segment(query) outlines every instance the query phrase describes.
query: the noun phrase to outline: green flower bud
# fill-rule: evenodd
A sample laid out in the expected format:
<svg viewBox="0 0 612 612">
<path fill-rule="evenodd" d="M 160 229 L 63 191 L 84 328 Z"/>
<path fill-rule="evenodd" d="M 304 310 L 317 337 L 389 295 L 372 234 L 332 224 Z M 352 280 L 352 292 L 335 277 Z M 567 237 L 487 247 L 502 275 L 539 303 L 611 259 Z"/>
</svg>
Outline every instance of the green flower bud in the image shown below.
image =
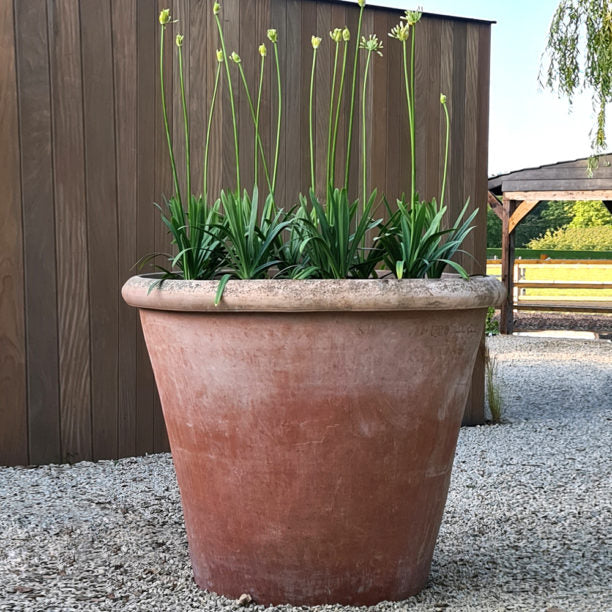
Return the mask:
<svg viewBox="0 0 612 612">
<path fill-rule="evenodd" d="M 278 39 L 277 34 L 277 30 L 275 29 L 268 29 L 267 32 L 267 36 L 270 41 L 275 44 L 276 44 Z"/>
<path fill-rule="evenodd" d="M 220 6 L 219 2 L 215 2 L 213 6 L 213 13 L 214 15 L 218 15 L 220 11 Z"/>
<path fill-rule="evenodd" d="M 311 38 L 311 43 L 314 50 L 317 50 L 319 47 L 322 39 L 320 37 L 313 35 Z"/>
<path fill-rule="evenodd" d="M 224 61 L 224 57 L 223 52 L 221 49 L 217 49 L 216 52 L 217 61 L 220 63 L 221 63 Z"/>
<path fill-rule="evenodd" d="M 422 13 L 419 11 L 410 11 L 406 10 L 404 16 L 401 17 L 401 19 L 406 21 L 408 26 L 414 26 L 421 19 Z"/>
<path fill-rule="evenodd" d="M 167 24 L 171 21 L 170 9 L 164 9 L 160 12 L 159 17 L 159 22 L 162 26 Z"/>
<path fill-rule="evenodd" d="M 258 48 L 260 56 L 262 57 L 266 57 L 267 53 L 267 49 L 265 45 L 265 44 L 262 43 Z"/>
<path fill-rule="evenodd" d="M 336 28 L 332 31 L 330 31 L 330 35 L 331 39 L 335 42 L 338 43 L 342 40 L 342 31 L 340 28 Z"/>
<path fill-rule="evenodd" d="M 441 93 L 440 96 L 440 103 L 443 105 L 445 105 L 447 101 L 447 98 L 445 94 Z"/>
<path fill-rule="evenodd" d="M 346 42 L 350 41 L 350 31 L 348 27 L 345 27 L 342 32 L 342 36 L 344 41 Z"/>
<path fill-rule="evenodd" d="M 239 55 L 234 51 L 231 55 L 230 58 L 237 64 L 241 63 L 241 59 Z"/>
<path fill-rule="evenodd" d="M 366 2 L 366 0 L 358 0 L 358 4 L 362 9 L 365 6 Z"/>
<path fill-rule="evenodd" d="M 409 36 L 410 26 L 406 23 L 407 24 L 400 23 L 392 28 L 390 32 L 389 31 L 389 36 L 403 42 L 408 40 Z"/>
<path fill-rule="evenodd" d="M 177 34 L 176 39 L 176 43 L 177 47 L 182 47 L 184 38 L 185 37 L 181 34 Z"/>
</svg>

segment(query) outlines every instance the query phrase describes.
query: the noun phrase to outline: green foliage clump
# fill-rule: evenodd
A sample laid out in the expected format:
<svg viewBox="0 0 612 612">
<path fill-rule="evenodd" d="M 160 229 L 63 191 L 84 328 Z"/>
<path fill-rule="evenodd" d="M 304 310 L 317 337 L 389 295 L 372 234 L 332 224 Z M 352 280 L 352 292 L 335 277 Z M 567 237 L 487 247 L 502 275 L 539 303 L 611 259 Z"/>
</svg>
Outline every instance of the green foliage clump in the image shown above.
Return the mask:
<svg viewBox="0 0 612 612">
<path fill-rule="evenodd" d="M 572 227 L 562 228 L 555 231 L 549 231 L 542 237 L 531 241 L 528 245 L 530 249 L 585 250 L 601 251 L 612 250 L 612 225 L 604 225 L 606 226 L 586 227 Z"/>
<path fill-rule="evenodd" d="M 612 215 L 601 201 L 576 201 L 573 207 L 573 217 L 568 227 L 584 228 L 601 226 L 612 225 Z"/>
</svg>

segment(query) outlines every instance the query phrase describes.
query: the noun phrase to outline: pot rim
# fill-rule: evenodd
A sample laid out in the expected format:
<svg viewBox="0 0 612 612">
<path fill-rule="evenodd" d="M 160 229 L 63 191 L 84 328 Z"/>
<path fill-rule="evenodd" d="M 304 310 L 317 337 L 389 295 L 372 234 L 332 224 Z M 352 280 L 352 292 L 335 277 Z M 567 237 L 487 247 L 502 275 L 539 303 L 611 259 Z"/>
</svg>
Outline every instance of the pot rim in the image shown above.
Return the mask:
<svg viewBox="0 0 612 612">
<path fill-rule="evenodd" d="M 216 306 L 214 302 L 219 280 L 198 280 L 166 279 L 160 286 L 150 289 L 151 284 L 160 278 L 160 274 L 145 274 L 131 277 L 122 287 L 122 297 L 129 305 L 143 309 L 189 312 L 301 312 L 328 311 L 389 311 L 474 309 L 500 305 L 505 298 L 505 288 L 496 278 L 488 276 L 472 276 L 468 281 L 450 274 L 440 279 L 311 279 L 301 280 L 285 279 L 231 280 L 227 282 L 221 302 Z"/>
</svg>

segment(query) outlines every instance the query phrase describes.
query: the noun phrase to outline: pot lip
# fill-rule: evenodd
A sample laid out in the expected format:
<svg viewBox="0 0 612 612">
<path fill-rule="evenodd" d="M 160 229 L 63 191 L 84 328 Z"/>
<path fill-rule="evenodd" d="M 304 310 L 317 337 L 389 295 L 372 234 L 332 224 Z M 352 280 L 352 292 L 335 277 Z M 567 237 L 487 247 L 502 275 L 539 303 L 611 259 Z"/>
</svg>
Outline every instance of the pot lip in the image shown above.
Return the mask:
<svg viewBox="0 0 612 612">
<path fill-rule="evenodd" d="M 506 297 L 505 287 L 495 278 L 488 276 L 472 276 L 468 281 L 450 273 L 439 279 L 309 279 L 301 280 L 285 279 L 231 280 L 227 282 L 221 302 L 216 306 L 214 302 L 219 280 L 197 280 L 169 279 L 151 290 L 150 285 L 161 277 L 158 273 L 132 276 L 122 287 L 122 297 L 129 305 L 143 309 L 189 312 L 289 312 L 345 311 L 461 310 L 499 306 Z"/>
</svg>

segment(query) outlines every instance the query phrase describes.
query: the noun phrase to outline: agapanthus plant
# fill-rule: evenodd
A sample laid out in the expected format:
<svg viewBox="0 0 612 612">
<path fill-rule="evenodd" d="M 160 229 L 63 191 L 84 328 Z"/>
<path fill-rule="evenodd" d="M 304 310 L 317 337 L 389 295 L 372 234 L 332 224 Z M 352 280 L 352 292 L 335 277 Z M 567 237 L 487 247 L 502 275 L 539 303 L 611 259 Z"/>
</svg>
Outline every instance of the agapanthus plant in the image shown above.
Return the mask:
<svg viewBox="0 0 612 612">
<path fill-rule="evenodd" d="M 383 196 L 389 217 L 385 223 L 373 217 L 378 201 L 377 189 L 368 190 L 368 138 L 366 116 L 369 78 L 375 56 L 382 56 L 383 42 L 374 34 L 362 35 L 365 0 L 358 0 L 359 14 L 351 73 L 346 73 L 352 33 L 341 24 L 330 32 L 327 40 L 313 33 L 309 99 L 310 185 L 306 195 L 280 204 L 276 199 L 283 102 L 277 29 L 267 29 L 267 39 L 272 46 L 276 75 L 276 131 L 272 150 L 266 153 L 260 131 L 261 108 L 268 48 L 263 41 L 254 52 L 260 54 L 258 83 L 249 84 L 238 52 L 228 53 L 220 16 L 221 4 L 215 1 L 212 8 L 220 46 L 216 53 L 216 71 L 206 126 L 201 195 L 193 194 L 190 153 L 191 139 L 183 69 L 183 34 L 175 36 L 185 147 L 184 178 L 180 180 L 167 113 L 164 74 L 164 51 L 166 28 L 175 23 L 168 8 L 160 12 L 160 75 L 162 110 L 172 176 L 174 194 L 159 209 L 176 251 L 167 255 L 169 266 L 157 266 L 163 273 L 158 283 L 169 277 L 192 279 L 219 279 L 217 302 L 222 298 L 224 287 L 230 278 L 369 278 L 377 275 L 377 270 L 386 268 L 397 277 L 439 277 L 447 265 L 467 277 L 467 272 L 452 259 L 471 230 L 476 211 L 466 218 L 467 202 L 453 227 L 444 230 L 447 208 L 444 204 L 449 148 L 449 116 L 445 95 L 440 97 L 446 120 L 445 156 L 440 201 L 421 201 L 416 191 L 415 138 L 415 29 L 421 17 L 420 11 L 408 11 L 388 35 L 402 43 L 403 77 L 409 126 L 411 160 L 409 197 L 402 197 L 391 207 Z M 220 90 L 227 87 L 233 133 L 235 184 L 211 198 L 208 179 L 211 131 Z M 313 104 L 319 48 L 326 44 L 333 44 L 333 71 L 328 108 L 325 159 L 325 185 L 316 185 Z M 253 166 L 254 184 L 250 194 L 242 188 L 236 97 L 230 72 L 237 69 L 253 127 Z M 361 96 L 361 197 L 351 200 L 348 195 L 353 132 L 357 96 Z M 339 143 L 339 120 L 344 106 L 348 106 L 348 131 L 345 143 Z M 336 182 L 337 154 L 345 144 L 343 176 Z M 259 180 L 262 172 L 268 196 L 260 197 Z M 362 72 L 359 76 L 358 53 L 366 53 Z M 345 78 L 350 77 L 349 100 L 344 100 Z M 143 263 L 156 258 L 158 253 L 143 259 Z"/>
</svg>

